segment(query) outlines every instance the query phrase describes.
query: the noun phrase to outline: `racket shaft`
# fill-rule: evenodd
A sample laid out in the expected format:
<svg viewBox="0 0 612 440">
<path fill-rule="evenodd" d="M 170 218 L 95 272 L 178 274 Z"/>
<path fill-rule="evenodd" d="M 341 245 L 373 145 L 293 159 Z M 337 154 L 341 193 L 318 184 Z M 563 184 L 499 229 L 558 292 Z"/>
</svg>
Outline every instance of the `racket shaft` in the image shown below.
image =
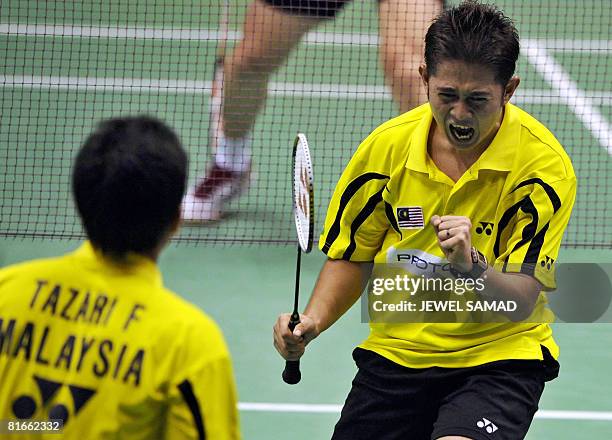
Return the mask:
<svg viewBox="0 0 612 440">
<path fill-rule="evenodd" d="M 300 276 L 301 262 L 301 254 L 302 254 L 300 245 L 298 244 L 297 248 L 296 269 L 295 285 L 294 296 L 294 304 L 293 311 L 289 325 L 290 330 L 293 331 L 294 327 L 299 323 L 299 316 L 298 312 L 299 294 Z M 293 328 L 291 327 L 291 323 L 294 322 L 294 317 L 297 316 L 297 322 L 295 322 Z"/>
</svg>

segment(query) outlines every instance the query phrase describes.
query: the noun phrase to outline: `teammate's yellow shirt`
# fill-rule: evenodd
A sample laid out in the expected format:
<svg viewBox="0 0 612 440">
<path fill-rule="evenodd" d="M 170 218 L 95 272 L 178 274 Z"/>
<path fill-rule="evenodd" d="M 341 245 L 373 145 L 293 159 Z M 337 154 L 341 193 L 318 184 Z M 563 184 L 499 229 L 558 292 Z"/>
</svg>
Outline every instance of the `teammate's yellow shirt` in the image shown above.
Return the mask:
<svg viewBox="0 0 612 440">
<path fill-rule="evenodd" d="M 438 245 L 434 229 L 428 222 L 433 215 L 457 215 L 470 217 L 472 224 L 472 243 L 497 270 L 528 273 L 539 280 L 546 289 L 554 288 L 554 265 L 575 198 L 576 178 L 569 158 L 555 137 L 540 123 L 524 111 L 510 104 L 506 105 L 503 121 L 492 143 L 456 183 L 438 169 L 427 153 L 427 141 L 433 117 L 428 103 L 379 126 L 360 146 L 340 178 L 330 204 L 319 247 L 331 258 L 361 262 L 402 263 L 425 275 L 448 269 L 448 263 Z M 556 359 L 559 352 L 548 324 L 504 323 L 384 324 L 370 323 L 370 335 L 360 346 L 374 351 L 397 363 L 410 367 L 466 367 L 504 359 L 542 359 L 541 345 L 546 346 Z M 541 293 L 535 312 L 541 311 L 546 301 Z"/>
<path fill-rule="evenodd" d="M 100 255 L 87 242 L 75 252 L 61 257 L 18 264 L 0 270 L 0 419 L 32 418 L 36 420 L 65 419 L 64 436 L 50 435 L 43 438 L 88 439 L 238 439 L 239 433 L 236 394 L 230 356 L 219 328 L 207 315 L 163 286 L 161 274 L 153 261 L 140 256 L 130 256 L 128 264 L 118 265 Z M 12 435 L 11 438 L 42 438 L 38 435 L 24 436 Z"/>
</svg>

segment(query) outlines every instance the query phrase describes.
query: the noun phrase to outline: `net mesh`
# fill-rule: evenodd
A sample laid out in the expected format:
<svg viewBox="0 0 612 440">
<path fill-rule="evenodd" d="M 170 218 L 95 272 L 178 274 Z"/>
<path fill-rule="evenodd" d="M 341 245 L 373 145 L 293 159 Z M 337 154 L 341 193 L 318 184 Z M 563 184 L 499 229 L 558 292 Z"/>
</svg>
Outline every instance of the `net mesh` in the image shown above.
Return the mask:
<svg viewBox="0 0 612 440">
<path fill-rule="evenodd" d="M 179 134 L 190 156 L 190 188 L 211 168 L 212 143 L 216 142 L 209 115 L 214 65 L 220 46 L 225 45 L 226 63 L 240 41 L 249 1 L 230 1 L 226 17 L 222 3 L 181 0 L 167 1 L 120 0 L 79 2 L 6 0 L 0 2 L 0 201 L 0 237 L 76 238 L 84 235 L 70 195 L 70 169 L 76 150 L 98 121 L 113 116 L 144 113 L 166 120 Z M 295 243 L 295 235 L 291 209 L 291 146 L 297 132 L 307 133 L 315 166 L 317 227 L 318 232 L 334 185 L 356 146 L 374 127 L 397 114 L 407 88 L 391 93 L 392 65 L 405 64 L 415 70 L 415 59 L 395 60 L 404 52 L 397 50 L 381 62 L 382 47 L 400 34 L 423 27 L 423 18 L 407 20 L 396 10 L 383 14 L 384 3 L 401 5 L 411 14 L 433 1 L 349 1 L 334 19 L 307 18 L 281 12 L 292 20 L 288 26 L 272 26 L 261 15 L 247 32 L 246 46 L 258 46 L 258 39 L 274 38 L 277 45 L 264 57 L 253 49 L 254 57 L 242 59 L 253 68 L 241 86 L 232 110 L 236 133 L 249 127 L 251 143 L 250 187 L 225 205 L 223 221 L 183 228 L 177 241 L 227 243 Z M 610 123 L 612 116 L 612 46 L 609 39 L 612 14 L 608 0 L 523 2 L 518 0 L 495 2 L 517 23 L 523 48 L 517 70 L 523 81 L 514 100 L 553 131 L 571 156 L 579 179 L 577 202 L 563 246 L 587 248 L 612 247 L 612 226 L 607 217 L 612 211 L 612 145 Z M 253 102 L 261 101 L 262 91 L 254 78 L 269 71 L 268 97 L 256 118 L 252 115 Z M 247 168 L 248 155 L 230 145 L 223 150 L 226 156 Z M 307 33 L 285 60 L 282 56 L 298 32 Z"/>
</svg>

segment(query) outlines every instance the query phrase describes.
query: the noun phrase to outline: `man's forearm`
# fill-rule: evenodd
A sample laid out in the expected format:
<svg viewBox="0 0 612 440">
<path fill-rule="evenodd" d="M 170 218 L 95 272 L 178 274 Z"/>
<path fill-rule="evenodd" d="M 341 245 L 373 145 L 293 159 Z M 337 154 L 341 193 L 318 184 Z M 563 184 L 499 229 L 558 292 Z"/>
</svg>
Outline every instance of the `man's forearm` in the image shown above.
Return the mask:
<svg viewBox="0 0 612 440">
<path fill-rule="evenodd" d="M 369 278 L 372 268 L 372 263 L 359 263 L 341 260 L 326 260 L 322 269 L 308 304 L 304 313 L 315 321 L 319 334 L 328 328 L 342 316 L 359 298 Z"/>
<path fill-rule="evenodd" d="M 542 287 L 539 282 L 530 276 L 518 273 L 503 273 L 496 270 L 491 266 L 481 275 L 485 281 L 484 286 L 484 290 L 480 293 L 488 297 L 498 299 L 515 301 L 517 305 L 517 311 L 507 313 L 507 316 L 514 321 L 519 321 L 527 318 L 533 310 Z"/>
</svg>

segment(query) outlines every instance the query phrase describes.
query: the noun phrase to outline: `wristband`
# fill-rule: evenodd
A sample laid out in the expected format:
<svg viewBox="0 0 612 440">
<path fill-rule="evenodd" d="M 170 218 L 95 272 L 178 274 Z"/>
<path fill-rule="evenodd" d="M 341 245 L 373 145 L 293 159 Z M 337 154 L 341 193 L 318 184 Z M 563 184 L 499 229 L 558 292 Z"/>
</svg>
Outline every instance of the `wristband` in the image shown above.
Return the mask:
<svg viewBox="0 0 612 440">
<path fill-rule="evenodd" d="M 474 247 L 471 248 L 471 253 L 472 269 L 467 272 L 462 272 L 456 269 L 451 265 L 450 270 L 451 274 L 457 278 L 465 278 L 476 279 L 481 277 L 488 267 L 488 265 L 486 257 Z"/>
</svg>

